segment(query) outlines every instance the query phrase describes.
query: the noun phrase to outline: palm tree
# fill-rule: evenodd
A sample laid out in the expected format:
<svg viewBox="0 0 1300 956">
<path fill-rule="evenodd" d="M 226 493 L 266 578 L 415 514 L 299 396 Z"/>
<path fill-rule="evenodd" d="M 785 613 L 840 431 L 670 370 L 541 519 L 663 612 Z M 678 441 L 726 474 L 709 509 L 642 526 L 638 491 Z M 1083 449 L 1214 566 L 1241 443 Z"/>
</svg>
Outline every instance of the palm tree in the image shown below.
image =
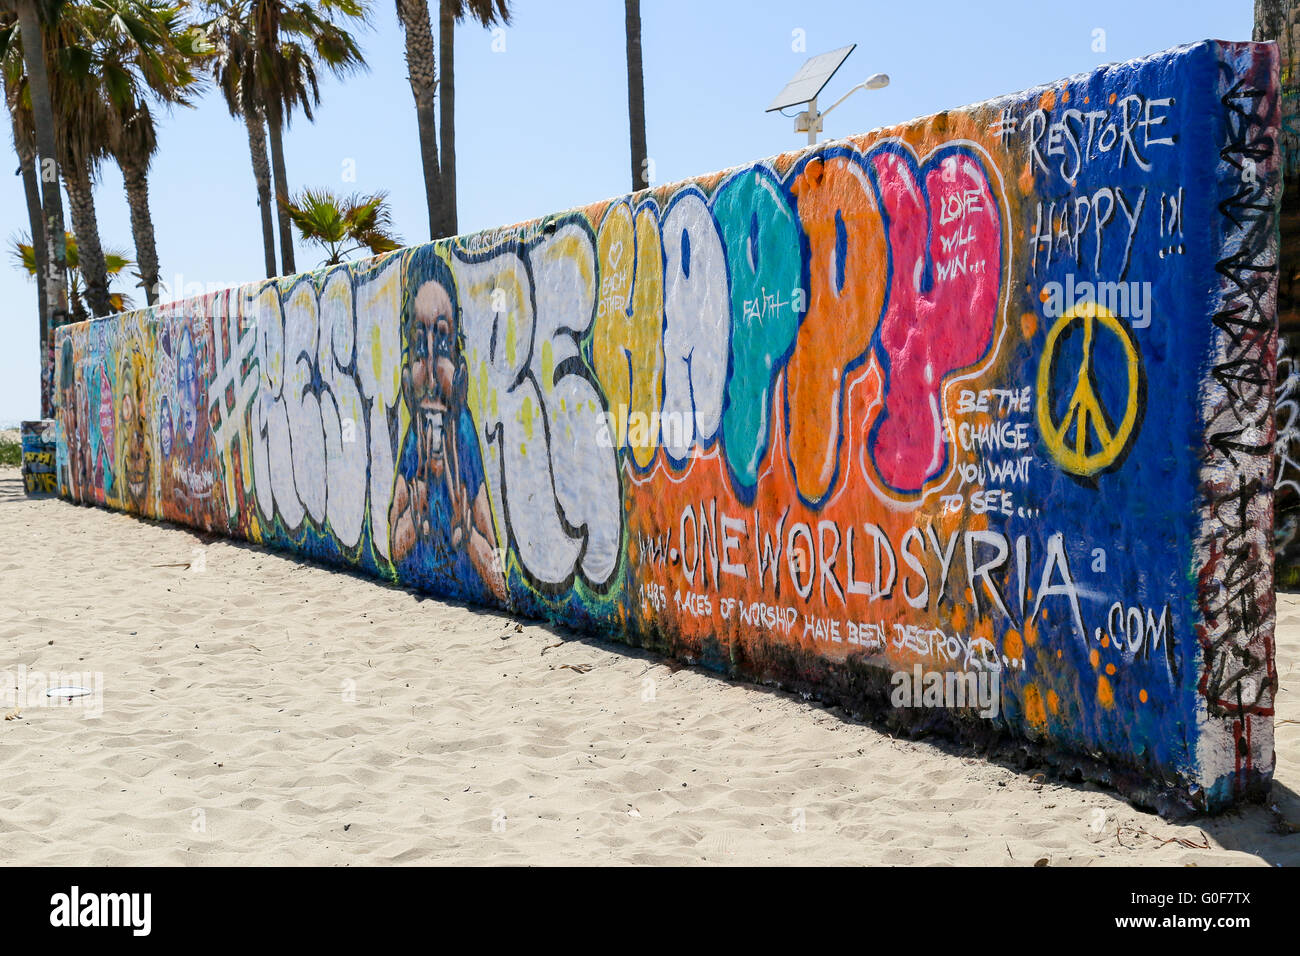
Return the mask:
<svg viewBox="0 0 1300 956">
<path fill-rule="evenodd" d="M 148 194 L 148 168 L 157 149 L 156 131 L 148 97 L 167 104 L 189 104 L 196 78 L 193 68 L 203 53 L 198 47 L 197 36 L 181 18 L 178 8 L 160 5 L 156 0 L 144 0 L 136 8 L 136 0 L 126 0 L 119 15 L 128 28 L 106 34 L 97 52 L 97 70 L 108 106 L 107 147 L 123 173 L 141 282 L 150 306 L 158 300 L 159 266 Z"/>
<path fill-rule="evenodd" d="M 344 258 L 362 249 L 378 254 L 395 250 L 401 246 L 401 241 L 392 231 L 391 216 L 387 204 L 387 192 L 340 197 L 327 190 L 306 189 L 301 194 L 285 204 L 285 211 L 305 240 L 318 244 L 327 252 L 324 266 L 338 265 Z"/>
<path fill-rule="evenodd" d="M 632 192 L 648 187 L 645 121 L 644 79 L 642 62 L 640 0 L 625 0 L 625 11 L 631 167 Z"/>
<path fill-rule="evenodd" d="M 111 314 L 106 263 L 100 241 L 93 187 L 98 165 L 109 154 L 104 136 L 109 120 L 105 103 L 84 87 L 90 74 L 76 77 L 69 71 L 53 84 L 60 116 L 57 127 L 63 177 L 73 232 L 78 240 L 80 270 L 85 282 L 85 297 L 93 315 L 100 316 Z"/>
<path fill-rule="evenodd" d="M 485 28 L 497 24 L 508 25 L 511 17 L 508 0 L 440 0 L 439 51 L 440 61 L 441 185 L 441 200 L 443 211 L 440 224 L 442 235 L 455 235 L 458 231 L 455 143 L 454 30 L 456 24 L 470 15 Z"/>
<path fill-rule="evenodd" d="M 253 81 L 253 25 L 241 3 L 212 4 L 213 19 L 206 25 L 206 39 L 213 52 L 208 65 L 232 117 L 241 117 L 245 124 L 255 180 L 261 221 L 266 277 L 271 278 L 277 275 L 275 233 L 271 203 L 271 174 L 267 143 L 265 115 L 257 95 L 256 85 Z"/>
<path fill-rule="evenodd" d="M 41 173 L 39 180 L 43 216 L 42 233 L 45 249 L 43 282 L 46 289 L 46 309 L 40 320 L 41 380 L 41 408 L 43 418 L 52 415 L 53 367 L 50 331 L 65 320 L 67 312 L 66 252 L 55 135 L 54 113 L 42 43 L 23 43 L 23 58 L 27 73 L 28 99 L 36 153 Z M 64 0 L 11 0 L 9 5 L 16 13 L 20 30 L 29 37 L 42 37 L 44 26 L 57 20 Z"/>
<path fill-rule="evenodd" d="M 287 275 L 295 271 L 292 235 L 285 206 L 289 197 L 282 136 L 295 108 L 300 108 L 309 122 L 313 119 L 312 110 L 320 102 L 316 65 L 321 64 L 337 76 L 343 77 L 367 66 L 357 42 L 342 24 L 367 25 L 368 11 L 363 0 L 318 0 L 314 3 L 277 0 L 251 0 L 253 19 L 253 80 L 266 117 L 278 213 L 282 268 Z"/>
<path fill-rule="evenodd" d="M 18 111 L 24 109 L 23 97 L 26 91 L 25 76 L 21 52 L 16 44 L 10 42 L 16 27 L 16 14 L 7 12 L 0 16 L 0 78 L 11 123 L 13 145 L 19 161 L 31 236 L 36 236 L 34 262 L 41 277 L 46 274 L 47 249 L 43 237 L 41 195 L 36 166 L 36 148 L 34 139 L 25 132 L 32 124 L 20 122 Z M 47 291 L 45 282 L 36 282 L 39 314 L 42 324 L 47 313 Z"/>
<path fill-rule="evenodd" d="M 99 238 L 93 186 L 99 163 L 110 156 L 115 141 L 118 146 L 128 190 L 139 253 L 145 261 L 151 298 L 157 282 L 157 260 L 148 213 L 145 171 L 154 139 L 147 107 L 142 111 L 142 90 L 147 87 L 160 97 L 181 100 L 193 76 L 188 67 L 188 54 L 172 35 L 179 30 L 177 11 L 154 0 L 80 0 L 63 6 L 58 19 L 46 27 L 43 36 L 55 126 L 55 148 L 67 194 L 73 230 L 78 240 L 80 268 L 85 288 L 84 297 L 94 315 L 107 315 L 112 309 L 108 291 L 108 272 Z"/>
<path fill-rule="evenodd" d="M 339 77 L 367 67 L 360 49 L 347 27 L 369 25 L 366 0 L 213 0 L 205 5 L 213 15 L 206 32 L 214 51 L 212 70 L 231 114 L 244 116 L 263 218 L 263 240 L 268 276 L 274 275 L 274 229 L 271 223 L 270 192 L 273 183 L 277 206 L 281 269 L 286 275 L 296 271 L 291 226 L 285 208 L 289 195 L 282 134 L 297 108 L 311 121 L 313 108 L 320 103 L 317 66 L 323 66 Z"/>
<path fill-rule="evenodd" d="M 123 175 L 139 269 L 140 283 L 144 288 L 147 302 L 150 306 L 157 302 L 160 270 L 148 193 L 148 169 L 157 147 L 156 130 L 147 104 L 141 101 L 124 116 L 117 113 L 112 114 L 113 124 L 109 130 L 110 149 Z"/>
<path fill-rule="evenodd" d="M 110 314 L 107 273 L 99 238 L 93 188 L 97 165 L 108 153 L 104 134 L 108 119 L 105 103 L 97 87 L 93 49 L 97 31 L 104 26 L 96 0 L 62 5 L 58 19 L 45 25 L 43 36 L 49 93 L 54 116 L 54 147 L 68 201 L 72 230 L 78 241 L 80 269 L 84 282 L 84 298 L 95 316 Z M 23 45 L 26 52 L 33 46 L 24 30 Z M 35 92 L 31 63 L 38 58 L 29 57 L 28 73 Z"/>
<path fill-rule="evenodd" d="M 93 36 L 87 4 L 62 4 L 55 19 L 40 24 L 38 32 L 20 27 L 17 35 L 10 35 L 9 44 L 21 43 L 29 96 L 33 105 L 39 97 L 37 68 L 43 70 L 53 120 L 54 160 L 68 195 L 73 230 L 81 240 L 81 272 L 85 280 L 85 298 L 95 315 L 105 315 L 109 310 L 106 273 L 99 243 L 91 183 L 95 164 L 107 153 L 101 135 L 106 117 L 100 97 L 90 89 L 96 82 L 92 51 Z M 15 122 L 28 128 L 20 130 L 20 138 L 39 138 L 38 111 L 20 109 L 10 114 Z M 54 196 L 61 218 L 62 202 L 55 189 L 48 191 Z M 50 165 L 42 158 L 42 173 L 49 173 Z M 43 56 L 30 56 L 32 49 L 43 49 Z M 44 186 L 48 186 L 49 175 L 43 175 Z M 45 244 L 49 246 L 49 234 L 44 232 Z M 66 248 L 62 259 L 66 273 Z M 63 308 L 66 314 L 66 290 Z"/>
<path fill-rule="evenodd" d="M 65 245 L 69 274 L 69 297 L 72 308 L 71 317 L 73 321 L 83 321 L 89 318 L 83 292 L 84 280 L 80 271 L 77 244 L 74 235 L 68 232 L 65 236 Z M 12 240 L 11 252 L 17 264 L 34 278 L 40 271 L 36 260 L 37 251 L 26 236 Z M 109 248 L 104 251 L 107 273 L 111 279 L 118 276 L 134 264 L 124 251 Z M 125 292 L 109 292 L 109 301 L 113 312 L 122 312 L 132 307 L 133 302 Z"/>
<path fill-rule="evenodd" d="M 442 234 L 443 202 L 438 150 L 437 121 L 434 102 L 438 81 L 435 65 L 431 24 L 427 0 L 396 0 L 397 14 L 405 34 L 405 53 L 409 81 L 415 102 L 427 207 L 430 239 L 438 239 Z"/>
</svg>

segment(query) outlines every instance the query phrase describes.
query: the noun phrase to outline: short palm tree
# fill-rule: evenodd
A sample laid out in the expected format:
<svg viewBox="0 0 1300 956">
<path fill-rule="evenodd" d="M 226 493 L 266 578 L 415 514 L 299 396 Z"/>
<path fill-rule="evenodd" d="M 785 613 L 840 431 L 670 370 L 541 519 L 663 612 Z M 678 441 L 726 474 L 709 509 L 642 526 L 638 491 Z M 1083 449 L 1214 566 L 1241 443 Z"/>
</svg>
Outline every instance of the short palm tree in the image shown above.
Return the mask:
<svg viewBox="0 0 1300 956">
<path fill-rule="evenodd" d="M 65 245 L 69 275 L 69 296 L 73 321 L 85 321 L 89 316 L 85 300 L 85 284 L 80 268 L 77 243 L 73 233 L 65 233 Z M 11 252 L 18 266 L 34 278 L 39 274 L 35 248 L 28 238 L 24 236 L 12 240 Z M 134 264 L 124 251 L 112 248 L 103 249 L 107 274 L 111 280 L 119 276 Z M 133 302 L 125 292 L 115 292 L 110 289 L 108 297 L 112 313 L 121 312 L 132 307 Z"/>
<path fill-rule="evenodd" d="M 336 265 L 351 254 L 363 249 L 379 254 L 400 248 L 402 242 L 392 231 L 391 215 L 387 203 L 387 193 L 383 192 L 367 195 L 338 196 L 328 190 L 307 189 L 283 206 L 284 212 L 298 229 L 303 238 L 322 247 L 327 255 L 323 265 Z"/>
</svg>

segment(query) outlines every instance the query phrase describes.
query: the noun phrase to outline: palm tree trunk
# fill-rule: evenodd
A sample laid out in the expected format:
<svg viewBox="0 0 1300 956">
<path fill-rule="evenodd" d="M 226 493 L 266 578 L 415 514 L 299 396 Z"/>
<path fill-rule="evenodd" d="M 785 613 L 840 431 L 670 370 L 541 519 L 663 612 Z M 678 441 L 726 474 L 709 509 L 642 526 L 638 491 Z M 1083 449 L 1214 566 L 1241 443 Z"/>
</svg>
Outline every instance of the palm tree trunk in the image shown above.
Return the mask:
<svg viewBox="0 0 1300 956">
<path fill-rule="evenodd" d="M 454 35 L 455 27 L 455 5 L 453 0 L 440 0 L 439 58 L 440 80 L 439 99 L 441 132 L 442 228 L 443 234 L 449 236 L 456 235 L 458 231 L 455 141 Z"/>
<path fill-rule="evenodd" d="M 46 288 L 47 311 L 41 316 L 40 331 L 41 370 L 41 405 L 43 418 L 53 414 L 53 359 L 51 330 L 64 322 L 67 314 L 67 285 L 65 235 L 59 186 L 60 179 L 55 147 L 53 110 L 44 55 L 44 42 L 24 42 L 24 58 L 27 69 L 40 170 L 41 201 L 44 217 L 43 230 L 46 247 L 46 273 L 40 277 Z M 35 0 L 14 0 L 22 34 L 29 38 L 44 37 Z"/>
<path fill-rule="evenodd" d="M 122 172 L 129 210 L 138 267 L 148 306 L 158 302 L 159 264 L 149 202 L 147 164 L 135 161 L 130 156 L 117 156 L 117 161 Z"/>
<path fill-rule="evenodd" d="M 637 191 L 648 187 L 647 151 L 645 125 L 644 83 L 641 44 L 641 20 L 638 0 L 625 0 L 627 67 L 632 190 Z"/>
<path fill-rule="evenodd" d="M 427 0 L 397 0 L 397 11 L 404 28 L 406 61 L 408 66 L 408 77 L 415 102 L 429 223 L 430 239 L 440 238 L 444 233 L 442 226 L 442 210 L 443 200 L 438 151 L 437 118 L 434 101 L 438 83 L 435 66 L 432 32 Z"/>
<path fill-rule="evenodd" d="M 15 114 L 11 111 L 14 147 L 19 159 L 30 229 L 37 276 L 38 315 L 44 317 L 48 311 L 46 282 L 40 280 L 46 273 L 48 250 L 44 240 L 40 189 L 36 169 L 36 156 L 34 144 L 23 136 Z"/>
<path fill-rule="evenodd" d="M 291 229 L 291 220 L 284 207 L 289 198 L 286 170 L 283 151 L 282 132 L 283 126 L 282 113 L 278 103 L 272 102 L 267 108 L 266 112 L 279 228 L 279 235 L 283 275 L 290 275 L 296 272 L 293 241 Z"/>
<path fill-rule="evenodd" d="M 271 199 L 271 171 L 267 153 L 265 120 L 261 112 L 250 108 L 244 108 L 244 118 L 248 136 L 251 160 L 255 177 L 262 228 L 262 236 L 264 248 L 264 259 L 267 279 L 277 276 L 275 241 Z"/>
<path fill-rule="evenodd" d="M 89 169 L 68 164 L 63 170 L 74 234 L 77 240 L 78 268 L 85 281 L 85 297 L 92 314 L 97 317 L 109 315 L 113 311 L 109 300 L 107 268 L 99 237 L 96 213 Z"/>
</svg>

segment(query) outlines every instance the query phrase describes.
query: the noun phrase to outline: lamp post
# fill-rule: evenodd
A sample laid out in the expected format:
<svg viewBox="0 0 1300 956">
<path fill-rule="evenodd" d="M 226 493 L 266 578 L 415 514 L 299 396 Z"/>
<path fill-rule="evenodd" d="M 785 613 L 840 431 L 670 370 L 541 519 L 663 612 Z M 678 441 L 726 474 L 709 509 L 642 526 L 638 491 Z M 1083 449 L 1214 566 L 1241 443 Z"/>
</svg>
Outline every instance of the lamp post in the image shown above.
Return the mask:
<svg viewBox="0 0 1300 956">
<path fill-rule="evenodd" d="M 795 131 L 806 133 L 809 145 L 816 145 L 818 135 L 823 129 L 823 119 L 857 90 L 874 90 L 881 89 L 889 85 L 890 80 L 887 74 L 877 73 L 852 88 L 822 113 L 817 110 L 817 97 L 813 96 L 807 103 L 807 109 L 795 116 Z"/>
</svg>

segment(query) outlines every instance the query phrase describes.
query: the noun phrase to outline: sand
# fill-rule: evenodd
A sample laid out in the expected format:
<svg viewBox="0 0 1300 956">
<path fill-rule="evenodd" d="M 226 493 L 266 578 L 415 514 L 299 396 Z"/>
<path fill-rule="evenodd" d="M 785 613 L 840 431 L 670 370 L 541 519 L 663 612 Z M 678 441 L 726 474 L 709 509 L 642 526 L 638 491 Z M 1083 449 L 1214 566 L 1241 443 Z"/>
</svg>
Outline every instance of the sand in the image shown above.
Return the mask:
<svg viewBox="0 0 1300 956">
<path fill-rule="evenodd" d="M 13 685 L 21 672 L 74 673 L 103 695 L 57 706 L 30 706 L 0 725 L 0 862 L 8 864 L 390 864 L 394 863 L 867 864 L 1300 864 L 1300 835 L 1281 832 L 1300 819 L 1300 599 L 1283 595 L 1279 609 L 1276 810 L 1257 806 L 1181 826 L 1136 809 L 1111 792 L 987 762 L 948 742 L 900 740 L 800 697 L 668 664 L 650 654 L 431 599 L 250 546 L 60 501 L 25 499 L 16 469 L 0 469 L 0 676 Z"/>
</svg>

